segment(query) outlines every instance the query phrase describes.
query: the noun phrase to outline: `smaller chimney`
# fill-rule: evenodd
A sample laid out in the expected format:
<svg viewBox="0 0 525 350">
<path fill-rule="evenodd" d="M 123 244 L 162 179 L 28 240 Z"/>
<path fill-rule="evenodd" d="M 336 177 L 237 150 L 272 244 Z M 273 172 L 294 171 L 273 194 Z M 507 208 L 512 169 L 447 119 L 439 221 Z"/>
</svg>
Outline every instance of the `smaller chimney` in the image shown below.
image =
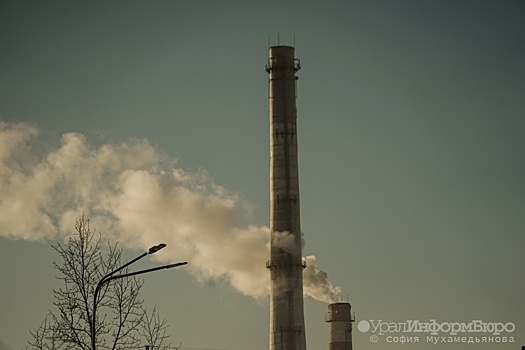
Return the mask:
<svg viewBox="0 0 525 350">
<path fill-rule="evenodd" d="M 325 321 L 329 323 L 329 350 L 352 350 L 352 324 L 355 320 L 354 316 L 351 313 L 351 305 L 347 302 L 337 302 L 329 304 L 328 309 L 328 314 Z"/>
</svg>

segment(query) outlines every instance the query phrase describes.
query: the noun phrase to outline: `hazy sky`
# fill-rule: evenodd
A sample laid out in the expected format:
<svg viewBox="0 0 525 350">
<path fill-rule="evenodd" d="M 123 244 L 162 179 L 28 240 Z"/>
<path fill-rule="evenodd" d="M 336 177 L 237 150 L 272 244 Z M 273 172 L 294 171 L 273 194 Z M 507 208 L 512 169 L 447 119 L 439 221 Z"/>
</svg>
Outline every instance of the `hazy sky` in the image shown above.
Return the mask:
<svg viewBox="0 0 525 350">
<path fill-rule="evenodd" d="M 525 344 L 525 234 L 525 1 L 131 1 L 2 1 L 0 8 L 0 350 L 24 348 L 31 328 L 37 327 L 52 304 L 52 289 L 58 287 L 52 263 L 58 259 L 49 246 L 64 239 L 74 227 L 74 219 L 85 212 L 99 232 L 122 243 L 131 259 L 159 241 L 168 244 L 156 261 L 140 261 L 137 269 L 187 259 L 189 266 L 148 275 L 143 294 L 149 306 L 156 304 L 171 325 L 172 343 L 188 348 L 259 350 L 268 349 L 269 310 L 266 262 L 269 216 L 269 138 L 266 64 L 268 43 L 294 45 L 303 68 L 298 75 L 298 129 L 302 227 L 305 237 L 305 255 L 328 275 L 329 280 L 352 305 L 356 320 L 466 322 L 474 321 L 515 323 L 514 344 L 429 344 L 421 332 L 419 344 L 392 344 L 382 335 L 377 343 L 370 342 L 370 334 L 354 329 L 354 349 L 515 349 Z M 327 349 L 326 303 L 307 296 L 305 306 L 308 349 Z M 324 277 L 310 269 L 312 279 Z M 323 299 L 312 287 L 309 294 Z M 465 334 L 485 338 L 488 333 Z"/>
</svg>

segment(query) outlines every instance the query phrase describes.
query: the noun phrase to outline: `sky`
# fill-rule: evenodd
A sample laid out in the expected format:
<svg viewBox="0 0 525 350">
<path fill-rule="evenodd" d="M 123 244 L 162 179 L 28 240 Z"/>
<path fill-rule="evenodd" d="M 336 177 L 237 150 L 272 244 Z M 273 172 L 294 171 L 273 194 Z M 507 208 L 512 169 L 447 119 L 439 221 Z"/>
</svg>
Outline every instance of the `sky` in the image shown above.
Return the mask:
<svg viewBox="0 0 525 350">
<path fill-rule="evenodd" d="M 52 306 L 52 290 L 60 286 L 52 263 L 59 259 L 50 246 L 70 236 L 76 220 L 83 212 L 106 238 L 120 242 L 130 260 L 160 241 L 169 244 L 152 259 L 136 263 L 138 269 L 187 259 L 188 266 L 147 275 L 142 295 L 150 307 L 156 305 L 170 324 L 171 342 L 185 349 L 263 350 L 268 348 L 269 310 L 268 290 L 269 158 L 268 77 L 264 69 L 270 45 L 293 45 L 303 68 L 298 72 L 298 130 L 302 228 L 309 267 L 305 272 L 305 307 L 307 348 L 328 349 L 327 300 L 349 300 L 355 313 L 354 349 L 515 349 L 525 344 L 524 254 L 525 238 L 525 113 L 525 3 L 521 1 L 206 1 L 1 1 L 0 6 L 0 335 L 0 350 L 25 348 L 31 330 L 38 326 Z M 501 335 L 515 343 L 428 343 L 426 333 L 364 332 L 364 324 L 403 323 L 409 319 L 442 324 L 471 322 L 500 323 L 516 328 Z M 419 343 L 403 344 L 391 340 L 401 336 L 419 337 Z M 490 332 L 462 333 L 466 337 L 497 337 Z"/>
</svg>

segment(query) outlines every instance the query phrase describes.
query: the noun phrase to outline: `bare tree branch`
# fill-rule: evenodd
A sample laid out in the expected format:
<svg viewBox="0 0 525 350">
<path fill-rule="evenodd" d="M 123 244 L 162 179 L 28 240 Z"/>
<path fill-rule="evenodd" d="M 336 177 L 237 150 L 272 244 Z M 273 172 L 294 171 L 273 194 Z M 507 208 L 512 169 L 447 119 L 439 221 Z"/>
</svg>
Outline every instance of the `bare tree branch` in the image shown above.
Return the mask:
<svg viewBox="0 0 525 350">
<path fill-rule="evenodd" d="M 122 249 L 116 244 L 107 243 L 107 247 L 102 248 L 101 235 L 92 230 L 87 219 L 83 215 L 77 221 L 75 227 L 76 232 L 66 243 L 51 245 L 61 258 L 61 263 L 54 262 L 53 265 L 58 274 L 57 279 L 63 282 L 63 286 L 53 291 L 54 299 L 54 309 L 50 311 L 38 328 L 30 331 L 31 338 L 26 349 L 47 350 L 61 350 L 72 349 L 91 350 L 91 334 L 95 330 L 96 348 L 117 350 L 135 348 L 151 345 L 158 349 L 167 350 L 170 344 L 165 345 L 167 324 L 166 320 L 161 320 L 155 307 L 150 317 L 145 309 L 144 302 L 140 297 L 140 291 L 144 283 L 142 279 L 135 277 L 116 279 L 102 286 L 95 302 L 93 299 L 96 286 L 101 278 L 122 265 Z M 92 313 L 94 301 L 97 306 L 97 317 L 93 326 Z M 129 272 L 125 268 L 122 273 Z"/>
<path fill-rule="evenodd" d="M 155 306 L 150 314 L 146 313 L 144 319 L 144 325 L 142 330 L 140 333 L 146 340 L 147 344 L 152 349 L 164 350 L 173 349 L 170 342 L 167 342 L 169 335 L 166 333 L 169 326 L 166 319 L 161 319 L 159 314 Z M 175 349 L 179 349 L 176 346 Z"/>
</svg>

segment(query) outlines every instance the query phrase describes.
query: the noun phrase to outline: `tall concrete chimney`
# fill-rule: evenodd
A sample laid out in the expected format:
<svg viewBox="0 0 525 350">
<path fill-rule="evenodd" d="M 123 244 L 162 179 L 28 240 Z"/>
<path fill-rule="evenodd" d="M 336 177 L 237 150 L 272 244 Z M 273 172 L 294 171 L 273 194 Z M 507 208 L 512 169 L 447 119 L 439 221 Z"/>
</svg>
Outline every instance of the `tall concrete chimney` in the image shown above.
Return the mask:
<svg viewBox="0 0 525 350">
<path fill-rule="evenodd" d="M 270 350 L 306 350 L 306 344 L 304 316 L 302 271 L 305 266 L 302 260 L 298 172 L 296 89 L 297 72 L 300 68 L 299 60 L 294 58 L 294 48 L 289 46 L 274 46 L 269 48 L 269 59 L 265 69 L 269 74 L 270 157 L 270 201 L 271 205 L 270 218 L 271 242 L 270 259 L 267 263 L 271 278 L 270 305 Z"/>
<path fill-rule="evenodd" d="M 352 350 L 352 322 L 354 322 L 354 318 L 351 314 L 351 305 L 347 302 L 338 302 L 336 303 L 329 304 L 328 314 L 326 320 L 329 324 L 329 350 Z"/>
</svg>

